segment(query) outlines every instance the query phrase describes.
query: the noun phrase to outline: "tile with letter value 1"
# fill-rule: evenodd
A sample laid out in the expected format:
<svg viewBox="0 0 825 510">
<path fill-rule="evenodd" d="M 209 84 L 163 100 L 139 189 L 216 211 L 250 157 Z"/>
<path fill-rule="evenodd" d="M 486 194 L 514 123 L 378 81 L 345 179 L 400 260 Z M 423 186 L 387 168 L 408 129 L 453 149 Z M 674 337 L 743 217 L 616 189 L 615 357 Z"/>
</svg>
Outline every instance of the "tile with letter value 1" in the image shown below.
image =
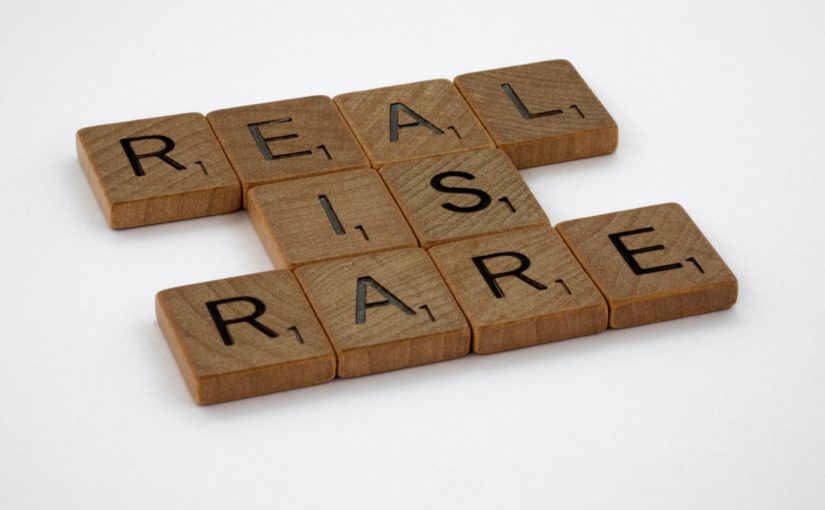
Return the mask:
<svg viewBox="0 0 825 510">
<path fill-rule="evenodd" d="M 454 82 L 491 135 L 497 146 L 503 149 L 518 168 L 523 168 L 612 153 L 618 142 L 618 128 L 613 119 L 570 62 L 563 59 L 470 73 L 456 77 Z"/>
<path fill-rule="evenodd" d="M 549 224 L 549 220 L 522 177 L 503 152 L 497 149 L 478 150 L 393 164 L 382 168 L 380 172 L 423 247 L 428 248 L 437 244 L 497 232 Z"/>
<path fill-rule="evenodd" d="M 183 114 L 89 127 L 78 130 L 76 138 L 78 157 L 109 224 L 114 228 L 126 228 L 231 212 L 241 207 L 240 183 L 204 116 L 198 113 Z"/>
<path fill-rule="evenodd" d="M 296 274 L 331 341 L 338 357 L 338 376 L 353 377 L 452 359 L 466 355 L 470 348 L 470 329 L 456 302 L 426 252 L 418 247 L 348 258 L 304 266 L 296 270 Z"/>
<path fill-rule="evenodd" d="M 156 312 L 158 321 L 193 397 L 200 404 L 216 403 L 327 382 L 335 377 L 336 359 L 328 339 L 294 276 L 288 271 L 271 271 L 169 289 L 159 292 L 156 298 Z"/>
<path fill-rule="evenodd" d="M 486 236 L 436 246 L 430 250 L 430 254 L 468 319 L 473 331 L 473 352 L 484 354 L 598 333 L 607 329 L 608 309 L 603 297 L 555 231 L 548 226 Z"/>
<path fill-rule="evenodd" d="M 393 86 L 338 95 L 334 100 L 375 168 L 395 162 L 495 146 L 487 133 L 451 81 L 440 79 Z"/>
<path fill-rule="evenodd" d="M 682 207 L 674 203 L 668 203 L 563 222 L 556 227 L 572 251 L 607 299 L 610 309 L 610 326 L 614 328 L 629 327 L 729 308 L 736 302 L 738 291 L 737 279 Z"/>
<path fill-rule="evenodd" d="M 418 245 L 410 228 L 376 171 L 369 169 L 360 169 L 255 187 L 250 193 L 248 207 L 252 221 L 266 249 L 277 268 L 292 269 L 301 265 L 339 257 Z"/>
<path fill-rule="evenodd" d="M 307 97 L 231 108 L 210 112 L 207 117 L 241 182 L 245 199 L 250 188 L 263 184 L 369 166 L 369 162 L 331 99 L 326 96 Z"/>
</svg>

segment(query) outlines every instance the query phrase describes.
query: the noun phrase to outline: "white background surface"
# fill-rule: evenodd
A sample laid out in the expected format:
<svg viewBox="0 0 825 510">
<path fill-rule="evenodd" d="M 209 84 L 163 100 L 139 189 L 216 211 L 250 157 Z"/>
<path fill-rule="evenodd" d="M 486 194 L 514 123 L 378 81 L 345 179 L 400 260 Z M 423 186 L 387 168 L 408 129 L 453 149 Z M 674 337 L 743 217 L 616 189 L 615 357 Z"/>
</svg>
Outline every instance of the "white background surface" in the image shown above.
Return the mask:
<svg viewBox="0 0 825 510">
<path fill-rule="evenodd" d="M 823 334 L 825 103 L 825 8 L 821 2 L 583 3 L 558 4 L 507 0 L 461 7 L 445 2 L 358 2 L 349 7 L 301 2 L 161 2 L 4 2 L 0 19 L 0 216 L 0 508 L 444 508 L 825 509 L 825 338 Z M 620 125 L 620 148 L 611 156 L 527 170 L 524 175 L 553 222 L 666 201 L 682 202 L 740 280 L 740 302 L 729 311 L 494 355 L 480 356 L 210 407 L 194 405 L 154 319 L 153 296 L 165 288 L 272 268 L 245 212 L 125 231 L 110 231 L 75 158 L 74 132 L 89 125 L 395 84 L 554 58 L 570 58 Z"/>
</svg>

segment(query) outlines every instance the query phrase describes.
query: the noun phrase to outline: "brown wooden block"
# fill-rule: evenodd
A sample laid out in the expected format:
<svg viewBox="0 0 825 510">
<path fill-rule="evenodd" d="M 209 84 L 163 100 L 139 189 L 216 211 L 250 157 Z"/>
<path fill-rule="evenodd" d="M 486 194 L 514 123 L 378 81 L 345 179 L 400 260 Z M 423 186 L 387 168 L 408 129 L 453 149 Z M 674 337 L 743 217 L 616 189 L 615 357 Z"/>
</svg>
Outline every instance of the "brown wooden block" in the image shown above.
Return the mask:
<svg viewBox="0 0 825 510">
<path fill-rule="evenodd" d="M 451 82 L 442 79 L 407 84 L 343 94 L 335 97 L 335 101 L 375 168 L 395 162 L 494 146 L 485 130 Z"/>
<path fill-rule="evenodd" d="M 159 323 L 194 399 L 200 404 L 210 404 L 327 382 L 335 377 L 336 361 L 333 349 L 294 276 L 289 271 L 271 271 L 163 290 L 156 296 L 156 312 Z"/>
<path fill-rule="evenodd" d="M 205 117 L 197 112 L 90 127 L 79 130 L 76 137 L 78 156 L 87 177 L 110 225 L 114 228 L 126 228 L 231 212 L 241 207 L 241 195 L 239 182 Z"/>
<path fill-rule="evenodd" d="M 325 95 L 302 98 L 224 109 L 209 113 L 207 117 L 215 132 L 242 184 L 245 198 L 251 188 L 263 184 L 369 166 L 369 162 L 331 99 Z"/>
<path fill-rule="evenodd" d="M 607 299 L 610 309 L 610 326 L 614 328 L 629 327 L 729 308 L 736 302 L 738 291 L 737 279 L 681 206 L 674 202 L 569 221 L 559 224 L 556 228 Z"/>
<path fill-rule="evenodd" d="M 497 146 L 503 149 L 518 168 L 523 168 L 612 153 L 618 143 L 618 129 L 615 122 L 569 61 L 554 60 L 466 74 L 456 77 L 454 82 L 491 135 Z"/>
<path fill-rule="evenodd" d="M 608 309 L 603 297 L 555 231 L 547 226 L 493 235 L 435 246 L 429 252 L 469 321 L 473 332 L 473 352 L 484 354 L 598 333 L 607 329 Z"/>
<path fill-rule="evenodd" d="M 418 247 L 349 258 L 305 266 L 296 270 L 296 274 L 331 341 L 338 357 L 338 376 L 352 377 L 446 360 L 466 355 L 470 347 L 470 329 L 456 302 L 427 254 Z"/>
<path fill-rule="evenodd" d="M 249 193 L 248 209 L 254 225 L 276 267 L 292 269 L 301 265 L 339 257 L 403 247 L 417 246 L 417 242 L 406 221 L 377 173 L 370 169 L 360 169 L 256 187 Z"/>
<path fill-rule="evenodd" d="M 382 168 L 380 172 L 423 247 L 427 248 L 438 244 L 491 233 L 541 225 L 549 225 L 549 220 L 521 176 L 504 153 L 497 149 L 484 149 L 474 151 L 397 163 Z"/>
</svg>

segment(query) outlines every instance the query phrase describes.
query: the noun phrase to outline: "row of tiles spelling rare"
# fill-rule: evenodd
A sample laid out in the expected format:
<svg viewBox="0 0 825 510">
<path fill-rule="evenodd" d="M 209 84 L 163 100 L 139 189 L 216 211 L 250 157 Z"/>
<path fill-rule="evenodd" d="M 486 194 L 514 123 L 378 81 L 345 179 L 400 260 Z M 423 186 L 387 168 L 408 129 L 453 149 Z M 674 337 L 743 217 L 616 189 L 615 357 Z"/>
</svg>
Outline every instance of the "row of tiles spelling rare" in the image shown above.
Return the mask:
<svg viewBox="0 0 825 510">
<path fill-rule="evenodd" d="M 609 327 L 629 327 L 729 308 L 738 299 L 737 279 L 684 210 L 678 204 L 663 204 L 564 222 L 554 229 L 546 225 L 445 243 L 429 249 L 404 248 L 304 265 L 293 271 L 279 270 L 168 289 L 156 295 L 157 319 L 196 402 L 214 403 L 326 382 L 336 377 L 353 377 L 452 359 L 472 352 L 490 353 L 598 333 Z"/>
<path fill-rule="evenodd" d="M 77 132 L 78 157 L 111 227 L 125 228 L 229 212 L 239 209 L 249 190 L 259 185 L 365 167 L 379 168 L 402 161 L 499 146 L 518 168 L 522 168 L 611 153 L 617 145 L 618 129 L 613 119 L 570 63 L 557 60 L 465 74 L 449 80 L 434 80 L 343 94 L 336 97 L 316 96 L 220 110 L 207 114 L 190 113 L 83 128 Z"/>
</svg>

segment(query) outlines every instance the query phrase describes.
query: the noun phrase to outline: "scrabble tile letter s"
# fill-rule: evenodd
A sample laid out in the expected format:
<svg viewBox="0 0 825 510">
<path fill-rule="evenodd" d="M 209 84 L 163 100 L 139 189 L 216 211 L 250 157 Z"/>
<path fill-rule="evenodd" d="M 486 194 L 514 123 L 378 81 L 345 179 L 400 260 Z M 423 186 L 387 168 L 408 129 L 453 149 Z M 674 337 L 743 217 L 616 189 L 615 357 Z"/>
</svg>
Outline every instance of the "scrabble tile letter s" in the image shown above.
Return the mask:
<svg viewBox="0 0 825 510">
<path fill-rule="evenodd" d="M 417 236 L 422 247 L 426 248 L 443 243 L 497 232 L 549 224 L 549 220 L 521 176 L 503 152 L 497 149 L 478 150 L 393 164 L 382 168 L 380 172 Z"/>
<path fill-rule="evenodd" d="M 90 127 L 79 130 L 76 137 L 78 157 L 109 224 L 114 228 L 126 228 L 231 212 L 241 207 L 240 184 L 205 117 L 197 113 L 183 114 Z"/>
</svg>

